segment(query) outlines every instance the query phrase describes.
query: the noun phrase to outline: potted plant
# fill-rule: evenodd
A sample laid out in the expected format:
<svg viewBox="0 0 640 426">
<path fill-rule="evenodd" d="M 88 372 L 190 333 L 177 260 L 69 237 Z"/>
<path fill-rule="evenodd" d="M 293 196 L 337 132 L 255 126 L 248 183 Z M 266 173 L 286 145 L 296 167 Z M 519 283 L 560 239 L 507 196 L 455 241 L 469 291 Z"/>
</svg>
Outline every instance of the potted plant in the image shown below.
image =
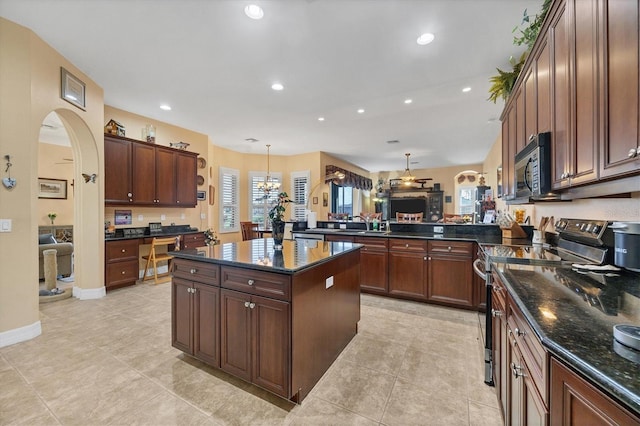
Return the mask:
<svg viewBox="0 0 640 426">
<path fill-rule="evenodd" d="M 272 227 L 272 234 L 274 242 L 274 249 L 278 250 L 282 249 L 282 244 L 284 236 L 284 226 L 285 224 L 284 215 L 286 208 L 286 204 L 291 202 L 286 192 L 279 193 L 275 204 L 269 212 L 269 217 Z"/>
</svg>

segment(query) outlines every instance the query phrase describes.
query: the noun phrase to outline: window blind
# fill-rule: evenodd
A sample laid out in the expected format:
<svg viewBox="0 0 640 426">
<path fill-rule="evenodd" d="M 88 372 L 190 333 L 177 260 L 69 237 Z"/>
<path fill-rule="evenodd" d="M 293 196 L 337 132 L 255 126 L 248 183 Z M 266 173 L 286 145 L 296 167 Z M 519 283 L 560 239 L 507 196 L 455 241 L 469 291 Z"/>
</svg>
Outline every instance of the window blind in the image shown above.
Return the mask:
<svg viewBox="0 0 640 426">
<path fill-rule="evenodd" d="M 289 197 L 292 201 L 291 218 L 296 221 L 302 221 L 306 220 L 306 205 L 309 194 L 310 171 L 300 171 L 298 172 L 292 172 L 291 177 L 291 184 L 292 192 Z"/>
<path fill-rule="evenodd" d="M 265 226 L 269 226 L 268 212 L 275 204 L 279 194 L 282 190 L 282 186 L 279 190 L 270 192 L 266 197 L 264 191 L 258 188 L 258 183 L 266 181 L 266 172 L 249 172 L 249 213 L 249 217 L 252 222 L 262 224 Z M 271 173 L 271 181 L 281 183 L 282 179 L 280 173 Z"/>
<path fill-rule="evenodd" d="M 224 168 L 220 167 L 219 178 L 221 188 L 220 193 L 220 219 L 219 232 L 239 232 L 239 222 L 240 218 L 239 211 L 239 170 Z"/>
</svg>

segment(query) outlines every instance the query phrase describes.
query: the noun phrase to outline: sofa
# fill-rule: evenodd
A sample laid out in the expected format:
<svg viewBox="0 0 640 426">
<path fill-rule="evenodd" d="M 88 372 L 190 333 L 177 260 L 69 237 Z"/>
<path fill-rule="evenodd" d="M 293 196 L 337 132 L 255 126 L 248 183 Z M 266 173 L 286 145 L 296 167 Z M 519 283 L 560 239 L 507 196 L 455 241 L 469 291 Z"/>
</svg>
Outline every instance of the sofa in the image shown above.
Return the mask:
<svg viewBox="0 0 640 426">
<path fill-rule="evenodd" d="M 44 259 L 43 254 L 44 250 L 53 249 L 57 250 L 57 262 L 58 276 L 62 276 L 67 277 L 71 275 L 72 271 L 72 266 L 73 244 L 68 242 L 58 243 L 52 234 L 43 234 L 39 235 L 39 279 L 44 281 Z"/>
</svg>

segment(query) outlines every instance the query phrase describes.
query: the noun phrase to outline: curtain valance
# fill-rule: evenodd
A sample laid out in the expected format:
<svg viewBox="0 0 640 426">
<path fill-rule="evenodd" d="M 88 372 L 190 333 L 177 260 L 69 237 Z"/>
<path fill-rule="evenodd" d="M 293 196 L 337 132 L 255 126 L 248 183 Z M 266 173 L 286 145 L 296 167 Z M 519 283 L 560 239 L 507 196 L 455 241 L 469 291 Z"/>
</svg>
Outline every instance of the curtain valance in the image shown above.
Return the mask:
<svg viewBox="0 0 640 426">
<path fill-rule="evenodd" d="M 357 174 L 342 168 L 332 165 L 326 165 L 326 175 L 330 175 L 336 172 L 344 174 L 344 179 L 335 178 L 329 181 L 339 186 L 350 187 L 363 190 L 371 190 L 373 187 L 372 180 L 363 176 Z"/>
</svg>

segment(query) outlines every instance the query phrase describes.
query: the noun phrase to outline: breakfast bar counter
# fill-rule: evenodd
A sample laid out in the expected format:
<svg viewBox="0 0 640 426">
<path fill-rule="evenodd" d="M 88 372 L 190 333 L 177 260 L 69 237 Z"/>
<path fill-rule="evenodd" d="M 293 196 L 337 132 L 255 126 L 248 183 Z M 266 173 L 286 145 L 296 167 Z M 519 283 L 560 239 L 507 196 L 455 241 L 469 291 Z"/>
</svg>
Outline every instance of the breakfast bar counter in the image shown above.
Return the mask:
<svg viewBox="0 0 640 426">
<path fill-rule="evenodd" d="M 301 402 L 355 335 L 360 317 L 360 244 L 338 242 L 284 241 L 282 250 L 273 250 L 273 242 L 270 238 L 244 241 L 175 252 L 172 286 L 172 346 L 210 365 L 292 401 Z"/>
</svg>

